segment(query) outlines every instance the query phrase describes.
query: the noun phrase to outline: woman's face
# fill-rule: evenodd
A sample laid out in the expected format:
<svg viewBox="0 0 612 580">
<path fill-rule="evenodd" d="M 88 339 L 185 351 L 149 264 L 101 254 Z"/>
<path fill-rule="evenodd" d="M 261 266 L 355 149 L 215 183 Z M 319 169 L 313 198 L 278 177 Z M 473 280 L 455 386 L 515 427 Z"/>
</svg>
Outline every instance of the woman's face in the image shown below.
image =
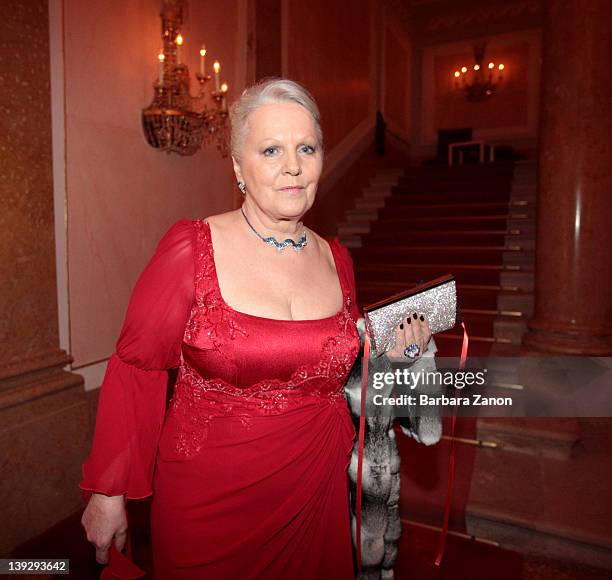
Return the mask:
<svg viewBox="0 0 612 580">
<path fill-rule="evenodd" d="M 308 111 L 298 103 L 272 103 L 260 107 L 249 115 L 240 160 L 234 159 L 234 168 L 238 180 L 245 182 L 247 193 L 262 210 L 274 219 L 300 219 L 313 204 L 322 168 L 322 152 L 316 136 L 314 121 Z"/>
</svg>

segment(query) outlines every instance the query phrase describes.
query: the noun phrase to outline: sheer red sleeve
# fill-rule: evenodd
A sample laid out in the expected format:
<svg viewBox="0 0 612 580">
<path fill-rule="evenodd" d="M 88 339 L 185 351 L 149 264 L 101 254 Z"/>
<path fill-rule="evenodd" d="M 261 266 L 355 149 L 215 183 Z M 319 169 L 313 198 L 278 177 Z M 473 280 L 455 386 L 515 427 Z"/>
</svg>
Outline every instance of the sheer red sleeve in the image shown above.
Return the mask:
<svg viewBox="0 0 612 580">
<path fill-rule="evenodd" d="M 133 290 L 115 352 L 109 360 L 100 394 L 94 438 L 90 453 L 83 467 L 83 479 L 80 485 L 87 499 L 91 491 L 108 495 L 125 495 L 132 499 L 144 498 L 152 494 L 151 481 L 159 437 L 164 417 L 168 369 L 179 366 L 182 339 L 194 294 L 193 222 L 184 219 L 175 223 L 160 241 L 153 257 L 140 276 Z"/>
</svg>

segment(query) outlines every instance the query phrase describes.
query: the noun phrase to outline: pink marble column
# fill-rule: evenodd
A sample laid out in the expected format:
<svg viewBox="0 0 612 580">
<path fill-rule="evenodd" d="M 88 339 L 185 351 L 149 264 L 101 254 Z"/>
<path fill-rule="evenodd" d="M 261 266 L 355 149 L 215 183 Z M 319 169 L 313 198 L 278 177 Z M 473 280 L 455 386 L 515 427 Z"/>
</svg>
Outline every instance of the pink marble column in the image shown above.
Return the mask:
<svg viewBox="0 0 612 580">
<path fill-rule="evenodd" d="M 609 114 L 611 45 L 610 40 L 610 23 L 612 19 L 612 3 L 608 0 L 545 0 L 540 134 L 535 296 L 535 316 L 528 324 L 529 331 L 524 340 L 524 347 L 538 351 L 573 354 L 612 355 L 612 145 Z"/>
<path fill-rule="evenodd" d="M 81 508 L 82 498 L 78 486 L 81 476 L 81 464 L 88 448 L 89 417 L 82 376 L 63 370 L 73 359 L 59 345 L 55 258 L 50 89 L 49 9 L 47 0 L 14 0 L 2 3 L 0 63 L 0 111 L 2 115 L 0 138 L 0 379 L 0 511 L 2 518 L 0 529 L 0 554 L 4 559 L 20 544 L 36 536 Z"/>
</svg>

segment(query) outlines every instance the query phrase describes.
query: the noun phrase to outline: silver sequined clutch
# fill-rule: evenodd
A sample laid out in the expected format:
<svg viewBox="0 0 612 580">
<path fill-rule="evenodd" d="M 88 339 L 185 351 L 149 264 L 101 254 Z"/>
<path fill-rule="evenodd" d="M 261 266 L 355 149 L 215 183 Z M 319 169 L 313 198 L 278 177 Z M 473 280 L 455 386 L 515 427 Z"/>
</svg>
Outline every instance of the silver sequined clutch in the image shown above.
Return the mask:
<svg viewBox="0 0 612 580">
<path fill-rule="evenodd" d="M 395 328 L 409 312 L 415 311 L 425 316 L 433 334 L 455 327 L 457 306 L 455 278 L 449 274 L 367 306 L 363 308 L 367 331 L 369 331 L 372 351 L 378 356 L 394 347 L 395 339 Z"/>
</svg>

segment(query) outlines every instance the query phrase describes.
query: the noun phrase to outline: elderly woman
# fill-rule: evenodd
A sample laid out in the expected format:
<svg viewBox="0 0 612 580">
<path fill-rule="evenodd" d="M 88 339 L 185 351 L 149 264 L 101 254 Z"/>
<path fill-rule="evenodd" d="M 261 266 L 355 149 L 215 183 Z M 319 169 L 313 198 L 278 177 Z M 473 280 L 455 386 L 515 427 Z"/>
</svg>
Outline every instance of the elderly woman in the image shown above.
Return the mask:
<svg viewBox="0 0 612 580">
<path fill-rule="evenodd" d="M 318 109 L 311 95 L 296 82 L 275 78 L 248 88 L 231 108 L 233 167 L 244 199 L 241 208 L 201 220 L 180 220 L 169 229 L 133 290 L 122 331 L 109 363 L 101 392 L 95 437 L 80 488 L 92 494 L 81 521 L 101 563 L 106 562 L 111 541 L 122 550 L 127 530 L 124 500 L 153 496 L 151 515 L 154 565 L 158 579 L 332 578 L 336 580 L 354 578 L 346 471 L 356 435 L 342 388 L 359 352 L 358 311 L 351 257 L 336 239 L 325 239 L 303 226 L 302 219 L 314 203 L 323 162 L 323 142 Z M 430 334 L 427 321 L 415 320 L 397 327 L 395 347 L 384 356 L 403 361 L 405 346 L 417 344 L 424 353 Z M 166 410 L 167 370 L 179 368 L 173 396 Z"/>
</svg>

